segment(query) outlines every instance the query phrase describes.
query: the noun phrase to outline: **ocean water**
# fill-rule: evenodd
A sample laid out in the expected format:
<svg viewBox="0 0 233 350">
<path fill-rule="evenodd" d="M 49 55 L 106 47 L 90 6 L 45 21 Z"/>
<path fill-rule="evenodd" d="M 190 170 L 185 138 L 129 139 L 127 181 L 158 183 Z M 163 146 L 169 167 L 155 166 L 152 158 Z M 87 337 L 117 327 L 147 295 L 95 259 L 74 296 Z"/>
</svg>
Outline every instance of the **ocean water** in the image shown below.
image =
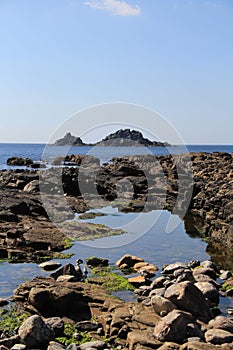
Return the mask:
<svg viewBox="0 0 233 350">
<path fill-rule="evenodd" d="M 0 143 L 0 169 L 6 169 L 11 168 L 6 165 L 7 159 L 13 156 L 30 158 L 34 161 L 39 161 L 45 159 L 48 161 L 58 156 L 63 156 L 67 154 L 90 154 L 100 158 L 102 162 L 108 162 L 113 157 L 140 154 L 152 154 L 156 155 L 177 154 L 185 152 L 185 146 L 161 147 L 96 147 L 82 146 L 84 147 L 76 146 L 69 147 L 57 146 L 59 147 L 51 146 L 47 146 L 44 144 L 34 144 Z M 186 148 L 188 152 L 222 152 L 233 153 L 233 145 L 187 145 Z"/>
</svg>

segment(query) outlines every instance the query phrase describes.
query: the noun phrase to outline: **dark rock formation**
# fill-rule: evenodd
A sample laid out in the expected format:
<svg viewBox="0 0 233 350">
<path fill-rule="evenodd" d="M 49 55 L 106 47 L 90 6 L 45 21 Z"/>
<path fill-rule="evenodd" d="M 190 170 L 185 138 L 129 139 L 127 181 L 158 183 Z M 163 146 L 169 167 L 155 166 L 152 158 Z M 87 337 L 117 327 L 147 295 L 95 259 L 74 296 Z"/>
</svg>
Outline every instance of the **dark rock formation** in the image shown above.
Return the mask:
<svg viewBox="0 0 233 350">
<path fill-rule="evenodd" d="M 13 157 L 7 159 L 7 165 L 14 166 L 31 166 L 33 164 L 33 160 L 29 158 Z"/>
<path fill-rule="evenodd" d="M 71 146 L 69 145 L 77 146 L 81 146 L 85 145 L 81 139 L 80 137 L 73 136 L 69 131 L 64 137 L 55 141 L 54 145 L 57 146 Z"/>
<path fill-rule="evenodd" d="M 165 143 L 156 141 L 152 141 L 146 138 L 144 138 L 141 132 L 135 130 L 125 129 L 121 129 L 107 136 L 103 139 L 95 144 L 97 146 L 141 146 L 143 145 L 148 147 L 149 146 L 162 147 L 167 146 L 171 146 L 167 143 Z"/>
<path fill-rule="evenodd" d="M 16 166 L 14 167 L 20 166 L 29 167 L 33 169 L 37 169 L 41 168 L 45 169 L 46 168 L 46 164 L 41 162 L 34 162 L 32 159 L 28 158 L 24 158 L 13 156 L 15 157 L 8 158 L 7 161 L 7 165 L 10 166 Z"/>
<path fill-rule="evenodd" d="M 93 256 L 94 257 L 90 257 L 86 259 L 87 266 L 94 268 L 97 267 L 107 267 L 109 263 L 109 260 L 107 259 L 97 257 Z"/>
<path fill-rule="evenodd" d="M 107 136 L 102 140 L 95 143 L 89 144 L 84 144 L 80 137 L 72 136 L 70 132 L 69 132 L 62 138 L 55 141 L 54 146 L 71 146 L 69 145 L 77 146 L 135 146 L 142 146 L 165 147 L 170 146 L 167 142 L 152 141 L 143 137 L 142 133 L 138 131 L 134 130 L 126 129 L 121 129 Z"/>
<path fill-rule="evenodd" d="M 51 163 L 53 165 L 69 165 L 78 166 L 82 165 L 82 167 L 92 167 L 99 166 L 100 164 L 100 160 L 97 158 L 93 156 L 89 155 L 77 155 L 71 154 L 73 155 L 60 156 L 53 159 Z"/>
</svg>

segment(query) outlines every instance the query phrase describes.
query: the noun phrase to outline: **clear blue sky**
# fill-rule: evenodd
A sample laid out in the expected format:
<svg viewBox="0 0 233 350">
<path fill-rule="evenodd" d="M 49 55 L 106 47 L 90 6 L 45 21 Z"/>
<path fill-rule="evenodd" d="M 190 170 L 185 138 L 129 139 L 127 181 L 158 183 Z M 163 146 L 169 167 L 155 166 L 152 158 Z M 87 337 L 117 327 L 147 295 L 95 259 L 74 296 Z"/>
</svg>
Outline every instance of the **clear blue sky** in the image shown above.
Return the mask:
<svg viewBox="0 0 233 350">
<path fill-rule="evenodd" d="M 233 0 L 103 0 L 0 0 L 0 117 L 0 142 L 46 142 L 55 129 L 67 118 L 78 110 L 97 104 L 118 101 L 136 103 L 159 111 L 176 127 L 186 143 L 233 144 Z"/>
</svg>

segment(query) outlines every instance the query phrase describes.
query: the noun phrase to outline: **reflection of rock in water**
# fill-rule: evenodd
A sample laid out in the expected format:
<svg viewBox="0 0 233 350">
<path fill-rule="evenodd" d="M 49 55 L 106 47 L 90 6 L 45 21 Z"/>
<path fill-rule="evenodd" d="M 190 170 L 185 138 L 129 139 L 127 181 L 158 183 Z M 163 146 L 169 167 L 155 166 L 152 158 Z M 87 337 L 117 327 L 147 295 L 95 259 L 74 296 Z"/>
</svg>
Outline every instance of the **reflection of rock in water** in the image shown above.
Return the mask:
<svg viewBox="0 0 233 350">
<path fill-rule="evenodd" d="M 205 222 L 199 217 L 192 215 L 189 213 L 187 213 L 184 218 L 184 222 L 185 230 L 190 237 L 204 237 L 206 230 L 207 226 Z"/>
<path fill-rule="evenodd" d="M 206 238 L 207 244 L 206 252 L 211 256 L 212 260 L 218 267 L 226 269 L 232 270 L 233 254 L 233 250 L 228 248 L 232 246 L 232 241 L 229 246 L 223 241 L 222 243 L 213 241 L 211 238 Z M 194 238 L 197 237 L 204 237 L 205 239 L 205 234 L 208 226 L 207 226 L 206 222 L 199 217 L 190 214 L 186 214 L 184 220 L 185 230 L 189 236 Z M 233 231 L 231 226 L 228 232 L 228 240 L 232 240 L 232 234 Z"/>
<path fill-rule="evenodd" d="M 229 249 L 227 249 L 225 245 L 217 242 L 212 242 L 208 243 L 206 251 L 211 257 L 212 261 L 221 268 L 228 269 L 232 271 L 233 255 L 233 250 Z"/>
</svg>

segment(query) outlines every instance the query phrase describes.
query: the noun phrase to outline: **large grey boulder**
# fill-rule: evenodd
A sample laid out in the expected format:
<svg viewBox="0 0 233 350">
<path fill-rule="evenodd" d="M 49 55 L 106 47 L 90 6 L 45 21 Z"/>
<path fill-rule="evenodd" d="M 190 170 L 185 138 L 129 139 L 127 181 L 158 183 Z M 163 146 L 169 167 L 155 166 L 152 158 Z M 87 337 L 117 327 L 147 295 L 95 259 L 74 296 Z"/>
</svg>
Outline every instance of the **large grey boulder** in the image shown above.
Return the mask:
<svg viewBox="0 0 233 350">
<path fill-rule="evenodd" d="M 53 330 L 49 325 L 44 322 L 42 318 L 38 315 L 34 315 L 26 319 L 20 327 L 18 332 L 21 339 L 25 344 L 27 347 L 32 348 L 44 347 L 45 346 L 53 339 L 55 335 Z"/>
<path fill-rule="evenodd" d="M 68 288 L 64 283 L 60 283 L 53 287 L 43 288 L 42 286 L 39 288 L 34 287 L 30 290 L 28 298 L 29 303 L 41 313 L 45 317 L 52 317 L 56 316 L 61 317 L 67 317 L 78 321 L 88 319 L 92 316 L 91 315 L 90 308 L 88 302 L 89 301 L 88 297 L 84 296 L 82 292 L 78 286 L 75 288 Z"/>
<path fill-rule="evenodd" d="M 206 299 L 207 299 L 211 302 L 217 305 L 218 305 L 219 301 L 219 293 L 217 289 L 212 283 L 206 282 L 199 282 L 195 283 L 195 285 L 202 293 Z"/>
<path fill-rule="evenodd" d="M 215 270 L 213 268 L 207 267 L 198 267 L 193 270 L 193 275 L 196 280 L 196 278 L 197 276 L 202 275 L 206 275 L 215 280 L 217 276 Z"/>
<path fill-rule="evenodd" d="M 193 319 L 191 314 L 178 310 L 172 310 L 168 315 L 161 319 L 155 327 L 154 332 L 154 334 L 155 338 L 162 342 L 169 341 L 174 342 L 172 341 L 178 342 L 178 343 L 183 341 L 186 337 L 188 324 L 193 323 Z"/>
<path fill-rule="evenodd" d="M 188 281 L 176 283 L 167 288 L 165 292 L 164 297 L 168 299 L 174 303 L 180 309 L 191 313 L 195 316 L 201 320 L 205 322 L 209 322 L 212 317 L 209 307 L 201 291 L 194 285 Z"/>
<path fill-rule="evenodd" d="M 159 295 L 153 295 L 151 299 L 151 304 L 154 310 L 157 314 L 159 314 L 164 311 L 168 313 L 171 311 L 175 309 L 177 309 L 176 305 L 169 300 Z"/>
<path fill-rule="evenodd" d="M 164 267 L 163 268 L 163 273 L 166 274 L 172 274 L 177 270 L 183 269 L 181 270 L 187 269 L 187 267 L 188 267 L 186 263 L 180 262 L 175 262 L 177 263 L 170 264 Z"/>
</svg>

